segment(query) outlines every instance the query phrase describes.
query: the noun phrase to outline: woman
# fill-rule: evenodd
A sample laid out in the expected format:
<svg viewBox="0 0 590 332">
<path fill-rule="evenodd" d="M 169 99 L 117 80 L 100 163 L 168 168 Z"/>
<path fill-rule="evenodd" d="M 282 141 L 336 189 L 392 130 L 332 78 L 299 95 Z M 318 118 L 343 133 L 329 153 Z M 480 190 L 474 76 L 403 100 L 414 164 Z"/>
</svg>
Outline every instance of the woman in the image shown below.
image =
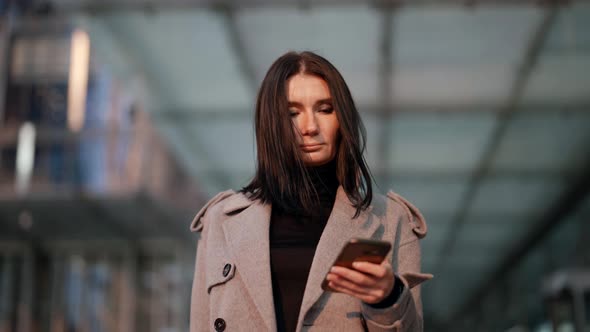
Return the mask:
<svg viewBox="0 0 590 332">
<path fill-rule="evenodd" d="M 419 284 L 432 276 L 420 273 L 420 248 L 418 240 L 426 235 L 426 225 L 418 210 L 398 195 L 390 192 L 387 197 L 373 194 L 370 173 L 363 157 L 365 133 L 349 89 L 338 71 L 325 59 L 311 52 L 296 53 L 290 52 L 277 59 L 264 78 L 257 99 L 255 121 L 257 148 L 257 169 L 254 180 L 239 192 L 228 191 L 218 194 L 198 212 L 191 225 L 191 230 L 202 233 L 198 244 L 191 308 L 191 331 L 298 331 L 302 330 L 377 331 L 422 331 L 422 313 Z M 382 240 L 392 243 L 393 249 L 382 264 L 359 262 L 350 269 L 331 266 L 343 245 L 352 237 Z M 333 291 L 323 291 L 321 285 L 325 278 Z"/>
</svg>

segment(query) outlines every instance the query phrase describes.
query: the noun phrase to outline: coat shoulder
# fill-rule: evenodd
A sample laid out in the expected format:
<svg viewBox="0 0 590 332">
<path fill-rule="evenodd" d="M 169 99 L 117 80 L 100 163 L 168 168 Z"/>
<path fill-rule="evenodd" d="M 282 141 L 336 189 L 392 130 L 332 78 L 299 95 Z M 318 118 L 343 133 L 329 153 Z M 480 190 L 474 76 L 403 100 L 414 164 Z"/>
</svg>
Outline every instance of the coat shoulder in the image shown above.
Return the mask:
<svg viewBox="0 0 590 332">
<path fill-rule="evenodd" d="M 197 212 L 190 225 L 190 230 L 193 232 L 198 232 L 202 231 L 203 227 L 203 218 L 207 211 L 215 207 L 220 205 L 229 198 L 239 194 L 232 190 L 228 190 L 221 192 L 216 195 L 212 198 Z"/>
<path fill-rule="evenodd" d="M 407 219 L 410 224 L 411 228 L 418 238 L 424 238 L 427 233 L 427 225 L 424 217 L 418 208 L 411 203 L 406 199 L 400 195 L 392 191 L 389 191 L 386 196 L 387 196 L 389 204 L 393 204 L 395 209 L 398 209 Z"/>
</svg>

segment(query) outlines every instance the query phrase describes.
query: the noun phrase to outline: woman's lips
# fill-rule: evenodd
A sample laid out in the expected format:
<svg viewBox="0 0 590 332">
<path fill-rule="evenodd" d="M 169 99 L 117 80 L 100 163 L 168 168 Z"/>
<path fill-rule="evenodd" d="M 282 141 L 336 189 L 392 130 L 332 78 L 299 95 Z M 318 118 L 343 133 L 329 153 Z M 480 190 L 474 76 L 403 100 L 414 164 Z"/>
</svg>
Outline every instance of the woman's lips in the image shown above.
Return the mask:
<svg viewBox="0 0 590 332">
<path fill-rule="evenodd" d="M 321 149 L 322 145 L 323 144 L 304 144 L 306 145 L 301 145 L 301 149 L 305 152 L 313 152 L 318 150 Z"/>
</svg>

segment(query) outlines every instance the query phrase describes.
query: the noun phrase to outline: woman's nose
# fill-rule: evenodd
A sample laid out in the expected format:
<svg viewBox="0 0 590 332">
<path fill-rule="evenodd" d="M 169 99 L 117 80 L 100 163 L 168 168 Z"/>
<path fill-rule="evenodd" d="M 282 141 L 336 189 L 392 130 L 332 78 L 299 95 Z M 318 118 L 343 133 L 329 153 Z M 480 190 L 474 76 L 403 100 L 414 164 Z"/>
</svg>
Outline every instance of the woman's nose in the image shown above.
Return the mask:
<svg viewBox="0 0 590 332">
<path fill-rule="evenodd" d="M 300 130 L 302 135 L 315 135 L 317 134 L 319 129 L 317 123 L 316 119 L 315 114 L 311 113 L 313 114 L 307 114 L 302 117 L 300 125 Z"/>
</svg>

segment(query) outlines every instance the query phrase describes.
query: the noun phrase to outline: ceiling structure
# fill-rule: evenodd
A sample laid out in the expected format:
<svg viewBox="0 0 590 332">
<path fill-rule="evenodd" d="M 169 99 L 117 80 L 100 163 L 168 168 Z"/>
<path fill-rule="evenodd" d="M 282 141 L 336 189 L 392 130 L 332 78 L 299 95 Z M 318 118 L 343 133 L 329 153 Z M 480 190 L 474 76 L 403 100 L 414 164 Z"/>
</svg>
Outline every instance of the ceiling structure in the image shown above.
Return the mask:
<svg viewBox="0 0 590 332">
<path fill-rule="evenodd" d="M 193 175 L 205 196 L 212 196 L 218 191 L 243 187 L 253 174 L 255 157 L 252 115 L 257 88 L 272 61 L 288 50 L 313 50 L 332 61 L 348 82 L 368 132 L 367 159 L 381 191 L 395 190 L 417 205 L 427 218 L 429 233 L 423 244 L 423 271 L 434 273 L 437 279 L 424 286 L 425 316 L 444 324 L 468 309 L 500 275 L 570 211 L 581 205 L 588 194 L 587 171 L 590 167 L 590 4 L 572 1 L 565 7 L 541 6 L 531 1 L 288 1 L 146 1 L 54 0 L 51 5 L 90 33 L 96 63 L 105 66 L 125 84 L 137 90 L 144 105 L 186 169 Z"/>
</svg>

